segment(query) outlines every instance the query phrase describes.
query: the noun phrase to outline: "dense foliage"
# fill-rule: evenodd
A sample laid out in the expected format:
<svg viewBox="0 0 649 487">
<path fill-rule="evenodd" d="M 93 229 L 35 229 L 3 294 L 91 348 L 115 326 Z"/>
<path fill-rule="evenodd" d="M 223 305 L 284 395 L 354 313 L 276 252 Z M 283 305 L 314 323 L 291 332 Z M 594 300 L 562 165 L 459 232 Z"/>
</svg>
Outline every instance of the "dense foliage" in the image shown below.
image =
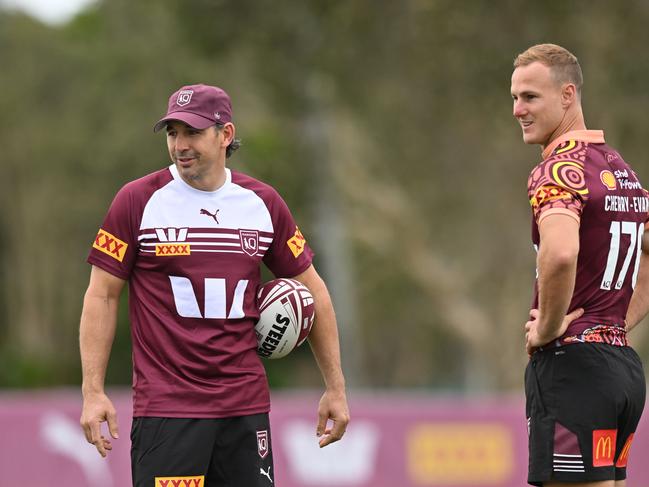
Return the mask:
<svg viewBox="0 0 649 487">
<path fill-rule="evenodd" d="M 536 42 L 557 42 L 576 52 L 585 71 L 584 104 L 588 126 L 605 129 L 609 143 L 618 147 L 648 185 L 649 169 L 646 153 L 649 63 L 645 50 L 648 41 L 649 4 L 639 1 L 548 2 L 417 0 L 293 1 L 113 0 L 101 2 L 63 27 L 49 27 L 23 15 L 0 11 L 0 131 L 3 175 L 0 190 L 0 386 L 13 387 L 76 384 L 80 381 L 77 339 L 79 314 L 89 271 L 84 257 L 113 195 L 122 184 L 168 164 L 162 136 L 151 132 L 152 125 L 165 110 L 168 95 L 182 84 L 198 82 L 221 85 L 232 94 L 237 129 L 244 145 L 228 164 L 274 184 L 285 197 L 317 255 L 316 265 L 331 287 L 339 316 L 346 373 L 352 386 L 479 391 L 520 387 L 525 360 L 522 326 L 527 316 L 534 270 L 525 187 L 528 172 L 540 156 L 537 148 L 524 146 L 512 115 L 509 83 L 514 55 Z M 320 387 L 318 371 L 307 349 L 268 366 L 275 387 Z M 130 383 L 129 328 L 124 304 L 109 370 L 110 384 Z M 644 357 L 649 356 L 647 331 L 638 328 L 633 339 Z"/>
</svg>

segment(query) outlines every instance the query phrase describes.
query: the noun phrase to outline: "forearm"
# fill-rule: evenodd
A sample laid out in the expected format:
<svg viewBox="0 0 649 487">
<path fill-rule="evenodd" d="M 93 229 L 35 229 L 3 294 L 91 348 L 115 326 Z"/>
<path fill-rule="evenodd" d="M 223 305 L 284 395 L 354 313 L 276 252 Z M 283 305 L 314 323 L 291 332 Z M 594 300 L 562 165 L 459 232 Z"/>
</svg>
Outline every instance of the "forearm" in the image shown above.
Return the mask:
<svg viewBox="0 0 649 487">
<path fill-rule="evenodd" d="M 334 390 L 344 390 L 345 386 L 345 382 L 341 366 L 340 350 L 338 333 L 335 315 L 328 291 L 324 288 L 322 292 L 317 292 L 314 296 L 314 300 L 316 304 L 316 320 L 309 336 L 309 343 L 324 380 L 327 389 Z"/>
<path fill-rule="evenodd" d="M 341 367 L 340 348 L 336 319 L 331 297 L 324 282 L 312 266 L 306 271 L 295 278 L 305 284 L 310 291 L 314 299 L 315 311 L 315 322 L 309 336 L 308 340 L 318 366 L 320 370 L 327 389 L 330 390 L 345 391 L 345 382 Z"/>
<path fill-rule="evenodd" d="M 81 390 L 84 395 L 92 393 L 102 393 L 104 389 L 104 383 L 110 352 L 115 335 L 117 316 L 118 298 L 105 295 L 89 289 L 84 298 L 84 302 L 80 325 L 80 349 L 83 381 Z"/>
<path fill-rule="evenodd" d="M 636 285 L 629 305 L 626 317 L 626 328 L 628 332 L 632 329 L 646 316 L 649 311 L 649 254 L 643 253 L 640 261 Z"/>
</svg>

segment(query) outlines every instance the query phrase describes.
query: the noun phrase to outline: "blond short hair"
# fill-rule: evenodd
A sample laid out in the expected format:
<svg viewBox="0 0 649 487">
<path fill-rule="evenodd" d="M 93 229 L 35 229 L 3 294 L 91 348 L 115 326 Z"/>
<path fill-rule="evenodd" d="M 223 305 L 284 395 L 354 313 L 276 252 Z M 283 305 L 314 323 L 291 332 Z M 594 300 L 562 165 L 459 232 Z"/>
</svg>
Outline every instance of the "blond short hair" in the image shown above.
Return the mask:
<svg viewBox="0 0 649 487">
<path fill-rule="evenodd" d="M 528 65 L 534 62 L 539 62 L 550 68 L 555 78 L 558 83 L 571 83 L 575 85 L 578 94 L 581 94 L 581 90 L 583 83 L 583 77 L 580 65 L 576 56 L 566 49 L 555 44 L 546 43 L 532 46 L 522 53 L 519 54 L 514 61 L 514 68 Z"/>
</svg>

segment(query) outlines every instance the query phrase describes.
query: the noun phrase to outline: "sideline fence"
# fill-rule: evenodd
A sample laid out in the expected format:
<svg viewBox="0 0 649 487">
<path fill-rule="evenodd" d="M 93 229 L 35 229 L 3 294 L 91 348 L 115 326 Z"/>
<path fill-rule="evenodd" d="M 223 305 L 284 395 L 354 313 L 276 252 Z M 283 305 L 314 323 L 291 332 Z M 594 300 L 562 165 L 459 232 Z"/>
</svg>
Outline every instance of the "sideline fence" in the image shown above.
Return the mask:
<svg viewBox="0 0 649 487">
<path fill-rule="evenodd" d="M 445 398 L 407 393 L 376 395 L 351 391 L 349 395 L 352 422 L 343 441 L 323 449 L 318 448 L 315 432 L 318 395 L 310 392 L 274 393 L 271 420 L 276 485 L 283 487 L 519 487 L 526 485 L 527 437 L 523 398 L 519 397 L 496 397 Z M 33 392 L 0 392 L 0 426 L 4 439 L 0 444 L 0 486 L 25 485 L 44 487 L 64 485 L 74 487 L 121 487 L 131 485 L 129 461 L 131 411 L 130 390 L 121 390 L 110 393 L 118 411 L 120 426 L 120 440 L 113 440 L 114 448 L 107 459 L 102 459 L 91 445 L 87 444 L 79 426 L 80 393 L 71 389 Z M 649 487 L 649 421 L 645 416 L 639 427 L 630 452 L 628 487 Z"/>
</svg>

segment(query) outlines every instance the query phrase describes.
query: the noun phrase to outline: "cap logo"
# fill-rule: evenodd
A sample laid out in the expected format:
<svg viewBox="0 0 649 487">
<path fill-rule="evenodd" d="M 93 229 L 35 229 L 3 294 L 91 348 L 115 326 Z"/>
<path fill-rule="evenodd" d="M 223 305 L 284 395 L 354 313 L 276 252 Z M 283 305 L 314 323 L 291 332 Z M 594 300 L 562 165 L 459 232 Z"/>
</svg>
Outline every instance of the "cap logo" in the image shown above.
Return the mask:
<svg viewBox="0 0 649 487">
<path fill-rule="evenodd" d="M 220 120 L 221 116 L 219 112 L 214 112 L 214 115 L 215 119 Z"/>
<path fill-rule="evenodd" d="M 193 90 L 183 90 L 179 92 L 176 103 L 180 106 L 185 106 L 190 103 L 192 96 L 194 92 Z"/>
</svg>

